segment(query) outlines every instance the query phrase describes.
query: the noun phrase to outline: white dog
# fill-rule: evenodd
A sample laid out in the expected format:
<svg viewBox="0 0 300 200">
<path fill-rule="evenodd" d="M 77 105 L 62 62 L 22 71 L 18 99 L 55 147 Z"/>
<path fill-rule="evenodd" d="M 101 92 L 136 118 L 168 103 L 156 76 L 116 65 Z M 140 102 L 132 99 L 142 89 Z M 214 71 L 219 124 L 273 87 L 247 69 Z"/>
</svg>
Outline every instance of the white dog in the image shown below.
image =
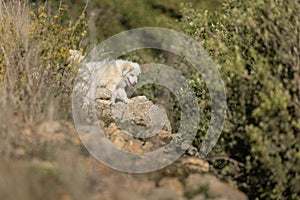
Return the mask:
<svg viewBox="0 0 300 200">
<path fill-rule="evenodd" d="M 116 61 L 98 62 L 86 63 L 88 68 L 94 68 L 94 70 L 100 72 L 93 75 L 100 76 L 98 79 L 98 87 L 108 89 L 111 93 L 111 100 L 112 104 L 116 103 L 117 98 L 118 99 L 128 104 L 128 98 L 125 89 L 128 86 L 134 87 L 138 80 L 138 76 L 140 75 L 141 71 L 139 64 L 130 61 L 122 60 L 114 60 Z M 101 68 L 101 70 L 97 70 L 97 68 Z"/>
</svg>

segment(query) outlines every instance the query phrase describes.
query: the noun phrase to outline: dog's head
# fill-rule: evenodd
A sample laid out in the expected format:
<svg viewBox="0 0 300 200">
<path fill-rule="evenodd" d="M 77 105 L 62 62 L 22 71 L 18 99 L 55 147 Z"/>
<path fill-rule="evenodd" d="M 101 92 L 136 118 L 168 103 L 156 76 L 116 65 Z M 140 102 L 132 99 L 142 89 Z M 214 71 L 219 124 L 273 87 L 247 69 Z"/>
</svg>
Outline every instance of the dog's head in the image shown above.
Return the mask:
<svg viewBox="0 0 300 200">
<path fill-rule="evenodd" d="M 124 80 L 127 84 L 128 85 L 133 87 L 137 84 L 138 80 L 138 76 L 140 75 L 141 71 L 139 64 L 132 62 L 128 62 L 130 61 L 123 63 L 122 68 L 122 74 L 124 78 Z"/>
</svg>

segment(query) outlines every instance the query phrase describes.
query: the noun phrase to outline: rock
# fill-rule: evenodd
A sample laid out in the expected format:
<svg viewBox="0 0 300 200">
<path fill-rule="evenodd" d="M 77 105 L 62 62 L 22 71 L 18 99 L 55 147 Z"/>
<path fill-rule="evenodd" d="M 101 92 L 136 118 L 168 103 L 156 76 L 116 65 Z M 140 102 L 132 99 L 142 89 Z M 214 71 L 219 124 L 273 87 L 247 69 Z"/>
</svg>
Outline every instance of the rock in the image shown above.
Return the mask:
<svg viewBox="0 0 300 200">
<path fill-rule="evenodd" d="M 209 170 L 209 163 L 197 157 L 185 157 L 187 158 L 182 158 L 181 162 L 180 160 L 180 165 L 184 166 L 187 171 L 190 172 L 196 173 L 203 172 L 208 172 Z"/>
<path fill-rule="evenodd" d="M 144 138 L 149 137 L 157 133 L 158 131 L 163 130 L 168 131 L 166 132 L 171 133 L 171 126 L 167 116 L 166 112 L 161 106 L 155 105 L 144 96 L 132 97 L 127 104 L 123 102 L 118 102 L 112 105 L 109 100 L 97 99 L 95 106 L 98 118 L 106 123 L 109 123 L 113 121 L 118 124 L 118 127 L 131 133 L 135 133 Z"/>
<path fill-rule="evenodd" d="M 72 200 L 72 197 L 68 195 L 65 194 L 61 196 L 61 200 Z"/>
<path fill-rule="evenodd" d="M 109 123 L 112 121 L 112 115 L 110 107 L 111 102 L 108 100 L 96 100 L 95 106 L 96 112 L 96 114 L 99 119 L 99 120 L 104 122 L 104 124 Z"/>
<path fill-rule="evenodd" d="M 38 134 L 44 136 L 46 136 L 50 134 L 58 133 L 61 129 L 61 123 L 60 123 L 57 121 L 48 121 L 43 123 L 38 126 Z"/>
<path fill-rule="evenodd" d="M 153 199 L 148 196 L 155 196 L 155 188 L 156 190 L 155 183 L 152 181 L 146 180 L 144 179 L 139 181 L 134 178 L 130 175 L 121 174 L 117 173 L 111 173 L 111 174 L 107 176 L 102 178 L 102 180 L 106 182 L 101 191 L 101 195 L 102 194 L 100 199 L 118 199 L 122 200 L 129 199 L 138 199 L 140 200 Z M 105 196 L 106 198 L 103 197 Z"/>
<path fill-rule="evenodd" d="M 171 142 L 172 138 L 173 140 L 175 135 L 170 134 L 169 132 L 162 130 L 163 131 L 159 131 L 155 136 L 151 137 L 151 139 L 149 141 L 154 145 L 153 149 L 154 149 L 161 148 L 159 147 L 165 146 Z"/>
<path fill-rule="evenodd" d="M 106 132 L 112 143 L 117 146 L 117 147 L 122 149 L 126 145 L 132 141 L 133 137 L 129 134 L 125 132 L 120 130 L 116 125 L 117 124 L 113 123 L 106 129 Z"/>
<path fill-rule="evenodd" d="M 190 200 L 206 200 L 205 195 L 203 194 L 199 194 L 195 196 Z"/>
<path fill-rule="evenodd" d="M 178 196 L 182 196 L 184 193 L 184 188 L 181 182 L 176 178 L 162 178 L 164 179 L 160 180 L 158 186 L 167 190 L 169 190 L 178 195 Z"/>
<path fill-rule="evenodd" d="M 20 157 L 25 155 L 26 153 L 24 148 L 19 147 L 19 148 L 16 149 L 14 153 L 16 155 L 14 156 Z"/>
<path fill-rule="evenodd" d="M 32 165 L 39 168 L 46 170 L 56 170 L 57 166 L 54 166 L 56 165 L 52 163 L 47 161 L 43 161 L 38 159 L 33 159 L 32 161 Z"/>
<path fill-rule="evenodd" d="M 111 123 L 107 129 L 106 127 L 106 133 L 109 138 L 113 144 L 122 149 L 128 151 L 135 153 L 142 153 L 151 151 L 151 149 L 153 146 L 154 145 L 150 142 L 146 142 L 145 144 L 142 140 L 136 139 L 131 135 L 125 131 L 120 130 L 115 123 Z"/>
<path fill-rule="evenodd" d="M 132 135 L 131 135 L 128 133 L 119 129 L 116 125 L 117 124 L 113 123 L 106 129 L 108 135 L 111 139 L 115 137 L 120 137 L 124 138 L 124 140 L 128 142 L 129 141 L 133 139 Z"/>
<path fill-rule="evenodd" d="M 99 120 L 98 123 L 100 126 L 100 127 L 104 128 L 105 126 L 105 122 L 101 120 Z"/>
<path fill-rule="evenodd" d="M 142 142 L 138 140 L 134 140 L 131 142 L 127 143 L 127 144 L 125 148 L 126 150 L 131 152 L 134 153 L 143 153 L 144 151 L 142 147 L 143 143 L 144 142 Z"/>
<path fill-rule="evenodd" d="M 126 142 L 125 139 L 120 136 L 115 136 L 117 137 L 112 137 L 111 140 L 112 143 L 117 147 L 121 149 L 125 146 Z"/>
<path fill-rule="evenodd" d="M 176 135 L 173 135 L 168 132 L 164 130 L 161 131 L 160 130 L 157 134 L 159 140 L 165 143 L 165 144 L 170 142 L 174 137 Z"/>
<path fill-rule="evenodd" d="M 185 186 L 186 192 L 191 193 L 200 190 L 202 188 L 208 187 L 208 182 L 207 178 L 209 177 L 203 177 L 203 175 L 197 174 L 191 174 L 186 178 L 185 182 Z"/>
<path fill-rule="evenodd" d="M 154 104 L 150 101 L 144 96 L 140 96 L 130 99 L 130 100 L 128 104 L 129 114 L 130 118 L 137 124 L 146 126 L 150 124 L 151 123 L 151 119 L 149 113 L 150 110 L 153 105 Z M 142 112 L 143 111 L 145 112 Z"/>
<path fill-rule="evenodd" d="M 149 152 L 154 149 L 164 146 L 170 142 L 173 138 L 171 131 L 171 127 L 166 112 L 162 107 L 155 105 L 144 96 L 132 97 L 126 105 L 124 102 L 118 102 L 114 104 L 111 104 L 110 100 L 104 100 L 104 95 L 99 92 L 97 97 L 103 98 L 96 100 L 95 108 L 99 119 L 99 123 L 106 133 L 108 137 L 114 145 L 125 150 L 136 153 Z M 147 143 L 140 141 L 144 138 L 150 138 Z"/>
<path fill-rule="evenodd" d="M 128 109 L 128 105 L 122 102 L 118 102 L 112 105 L 111 106 L 112 119 L 116 120 L 117 121 L 124 122 L 129 121 L 131 120 L 129 114 Z"/>
<path fill-rule="evenodd" d="M 152 142 L 147 141 L 146 143 L 145 141 L 145 143 L 142 147 L 144 151 L 142 152 L 150 152 L 153 146 L 154 146 Z"/>
<path fill-rule="evenodd" d="M 177 194 L 178 193 L 175 193 L 171 190 L 163 188 L 158 188 L 154 190 L 152 194 L 147 197 L 147 200 L 186 200 L 186 198 Z"/>
<path fill-rule="evenodd" d="M 199 153 L 197 148 L 191 145 L 191 147 L 190 145 L 186 152 L 187 155 L 191 156 L 198 157 Z"/>
<path fill-rule="evenodd" d="M 245 194 L 241 192 L 236 189 L 232 188 L 229 184 L 225 183 L 222 182 L 215 177 L 215 178 L 210 180 L 210 191 L 212 194 L 216 194 L 218 196 L 223 198 L 220 199 L 225 199 L 232 200 L 230 199 L 242 200 L 246 200 L 248 199 L 246 195 Z"/>
<path fill-rule="evenodd" d="M 106 128 L 106 133 L 109 137 L 110 136 L 115 132 L 119 130 L 119 129 L 115 123 L 111 123 L 107 129 Z"/>
<path fill-rule="evenodd" d="M 78 136 L 73 134 L 75 131 L 73 124 L 67 123 L 69 122 L 55 121 L 46 121 L 39 125 L 36 130 L 36 133 L 42 141 L 50 141 L 53 143 L 58 143 L 63 144 L 67 142 L 71 142 L 74 144 L 79 144 L 79 138 Z"/>
<path fill-rule="evenodd" d="M 111 96 L 111 92 L 107 89 L 106 88 L 98 87 L 96 91 L 95 97 L 96 101 L 98 99 L 106 100 L 110 100 Z"/>
<path fill-rule="evenodd" d="M 111 123 L 108 128 L 104 129 L 107 131 L 105 131 L 107 136 L 111 141 L 111 142 L 119 148 L 135 153 L 143 153 L 150 152 L 158 148 L 165 146 L 167 143 L 167 141 L 171 141 L 172 137 L 172 135 L 165 131 L 161 131 L 162 135 L 158 134 L 158 136 L 152 138 L 156 138 L 145 142 L 137 138 L 135 138 L 130 134 L 126 131 L 119 129 L 115 123 Z"/>
<path fill-rule="evenodd" d="M 2 173 L 5 186 L 9 183 L 8 187 L 3 187 L 2 193 L 7 194 L 5 188 L 13 188 L 9 193 L 14 192 L 15 184 L 28 185 L 28 181 L 33 180 L 32 186 L 36 186 L 36 177 L 43 176 L 43 181 L 52 180 L 48 176 L 53 174 L 66 183 L 66 189 L 59 184 L 54 186 L 55 191 L 62 191 L 58 194 L 48 198 L 53 199 L 65 199 L 78 197 L 80 200 L 85 195 L 89 194 L 94 196 L 94 198 L 86 197 L 88 199 L 141 199 L 154 200 L 158 199 L 163 200 L 175 199 L 182 200 L 190 199 L 195 200 L 211 199 L 220 200 L 227 200 L 231 199 L 246 200 L 247 198 L 243 193 L 234 189 L 228 184 L 222 182 L 212 175 L 200 174 L 208 171 L 209 167 L 208 163 L 197 157 L 182 157 L 172 164 L 174 170 L 167 174 L 165 169 L 171 167 L 169 166 L 156 172 L 144 174 L 134 174 L 119 172 L 99 163 L 96 159 L 91 156 L 87 157 L 86 152 L 82 152 L 82 148 L 77 146 L 72 146 L 70 138 L 77 135 L 72 124 L 61 121 L 54 122 L 50 121 L 33 128 L 20 135 L 22 140 L 26 145 L 22 143 L 14 147 L 14 153 L 18 156 L 33 159 L 24 163 L 24 159 L 12 159 L 10 164 L 6 166 L 5 161 L 0 164 L 0 169 Z M 116 146 L 125 150 L 137 153 L 148 151 L 152 151 L 156 146 L 150 139 L 145 141 L 135 138 L 130 134 L 120 129 L 116 123 L 110 123 L 108 127 L 104 128 L 108 138 L 111 139 Z M 50 150 L 55 150 L 55 162 L 51 159 L 41 160 L 41 149 L 45 149 L 38 145 L 44 145 L 40 138 L 45 138 L 45 141 L 52 145 Z M 156 135 L 157 143 L 161 142 L 160 145 L 167 143 L 174 137 L 167 131 L 161 131 Z M 97 143 L 98 141 L 87 132 L 82 140 L 92 140 Z M 53 142 L 62 139 L 50 139 L 60 137 L 64 135 L 64 144 Z M 88 188 L 87 193 L 83 190 L 76 190 L 79 188 L 77 182 L 81 188 Z M 43 173 L 31 173 L 32 169 L 37 170 Z M 184 173 L 178 173 L 177 169 L 184 169 Z M 31 138 L 34 142 L 28 143 L 27 138 Z M 27 194 L 27 189 L 25 193 L 21 193 L 21 197 Z M 30 147 L 39 151 L 35 153 Z M 27 168 L 31 170 L 28 175 Z M 17 164 L 17 168 L 12 167 Z M 47 190 L 45 194 L 50 194 Z M 13 142 L 21 142 L 17 140 Z M 87 179 L 87 183 L 83 182 Z M 72 191 L 69 195 L 68 191 Z M 81 191 L 84 191 L 81 196 Z"/>
<path fill-rule="evenodd" d="M 222 197 L 222 199 L 231 200 L 231 199 L 240 200 L 246 200 L 248 199 L 246 195 L 239 191 L 235 189 L 234 189 L 228 184 L 222 182 L 214 176 L 213 175 L 205 174 L 204 175 L 198 174 L 191 174 L 186 178 L 185 183 L 186 192 L 189 193 L 194 193 L 198 191 L 200 191 L 210 197 Z"/>
<path fill-rule="evenodd" d="M 131 99 L 130 100 L 128 104 L 129 116 L 135 124 L 142 125 L 147 127 L 151 127 L 153 132 L 161 130 L 165 130 L 171 133 L 171 128 L 169 120 L 168 120 L 166 112 L 164 108 L 160 106 L 156 105 L 155 105 L 144 96 L 139 96 Z"/>
</svg>

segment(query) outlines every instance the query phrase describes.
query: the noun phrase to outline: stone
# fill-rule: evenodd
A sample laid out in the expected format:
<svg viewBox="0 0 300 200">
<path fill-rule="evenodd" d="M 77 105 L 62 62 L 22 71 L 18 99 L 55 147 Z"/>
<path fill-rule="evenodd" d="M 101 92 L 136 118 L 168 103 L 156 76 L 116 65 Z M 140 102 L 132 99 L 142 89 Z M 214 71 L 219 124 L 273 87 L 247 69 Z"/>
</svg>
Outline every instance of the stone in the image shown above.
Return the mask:
<svg viewBox="0 0 300 200">
<path fill-rule="evenodd" d="M 120 136 L 116 136 L 111 138 L 111 142 L 117 147 L 121 149 L 125 146 L 126 142 L 124 138 Z"/>
<path fill-rule="evenodd" d="M 214 198 L 218 197 L 222 197 L 222 199 L 231 200 L 231 199 L 240 200 L 248 200 L 247 196 L 243 193 L 233 188 L 228 184 L 221 181 L 214 176 L 212 175 L 206 174 L 200 175 L 202 174 L 191 174 L 186 178 L 185 183 L 186 192 L 192 193 L 197 191 L 201 191 L 210 197 L 214 197 Z"/>
<path fill-rule="evenodd" d="M 206 200 L 205 195 L 201 194 L 199 194 L 197 195 L 190 199 L 193 200 Z"/>
<path fill-rule="evenodd" d="M 184 157 L 186 158 L 182 158 L 182 160 L 180 162 L 181 165 L 184 166 L 187 171 L 196 173 L 203 172 L 208 172 L 209 170 L 209 163 L 197 157 Z"/>
<path fill-rule="evenodd" d="M 48 122 L 44 122 L 38 126 L 38 131 L 37 131 L 39 135 L 47 135 L 56 133 L 60 131 L 61 131 L 61 123 L 60 123 L 57 121 L 46 121 Z"/>
<path fill-rule="evenodd" d="M 115 123 L 111 123 L 106 130 L 106 134 L 109 136 L 111 136 L 115 131 L 119 130 L 119 129 Z"/>
<path fill-rule="evenodd" d="M 172 193 L 175 193 L 180 196 L 184 194 L 184 188 L 182 184 L 178 179 L 178 178 L 173 177 L 175 178 L 167 177 L 169 178 L 163 178 L 163 179 L 159 181 L 158 186 L 166 189 L 172 191 Z"/>
<path fill-rule="evenodd" d="M 96 114 L 99 120 L 104 121 L 102 122 L 107 123 L 111 122 L 112 118 L 112 113 L 110 107 L 111 102 L 108 100 L 96 100 L 95 104 Z"/>
<path fill-rule="evenodd" d="M 142 153 L 144 152 L 142 146 L 143 143 L 141 141 L 137 140 L 133 140 L 128 143 L 127 144 L 124 149 L 133 153 Z"/>
<path fill-rule="evenodd" d="M 98 87 L 96 91 L 95 97 L 96 101 L 97 99 L 106 100 L 110 100 L 111 96 L 111 91 L 108 90 L 108 89 L 100 87 Z"/>
<path fill-rule="evenodd" d="M 145 143 L 142 147 L 144 151 L 142 152 L 150 152 L 153 146 L 154 146 L 152 142 L 147 141 L 146 143 L 145 141 Z"/>
<path fill-rule="evenodd" d="M 169 121 L 167 117 L 166 111 L 161 106 L 155 105 L 144 96 L 132 97 L 127 104 L 123 102 L 118 102 L 114 104 L 111 104 L 110 100 L 97 99 L 95 105 L 96 112 L 98 119 L 106 123 L 110 123 L 114 121 L 118 126 L 120 128 L 138 137 L 147 138 L 156 134 L 158 131 L 163 130 L 168 131 L 166 132 L 171 133 L 171 126 Z"/>
</svg>

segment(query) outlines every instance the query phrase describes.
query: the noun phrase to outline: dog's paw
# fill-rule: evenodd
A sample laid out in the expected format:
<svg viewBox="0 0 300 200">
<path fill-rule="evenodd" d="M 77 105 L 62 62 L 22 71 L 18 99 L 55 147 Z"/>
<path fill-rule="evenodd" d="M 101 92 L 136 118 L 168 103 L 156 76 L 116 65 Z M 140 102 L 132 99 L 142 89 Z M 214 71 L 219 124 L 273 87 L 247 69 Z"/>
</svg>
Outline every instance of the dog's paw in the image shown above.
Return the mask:
<svg viewBox="0 0 300 200">
<path fill-rule="evenodd" d="M 129 100 L 128 98 L 124 98 L 123 101 L 124 103 L 128 104 Z"/>
<path fill-rule="evenodd" d="M 129 100 L 130 99 L 118 99 L 115 101 L 110 101 L 110 104 L 108 105 L 112 106 L 115 105 L 119 103 L 123 103 L 128 104 Z"/>
<path fill-rule="evenodd" d="M 124 100 L 122 101 L 124 104 L 128 104 L 129 101 Z"/>
</svg>

